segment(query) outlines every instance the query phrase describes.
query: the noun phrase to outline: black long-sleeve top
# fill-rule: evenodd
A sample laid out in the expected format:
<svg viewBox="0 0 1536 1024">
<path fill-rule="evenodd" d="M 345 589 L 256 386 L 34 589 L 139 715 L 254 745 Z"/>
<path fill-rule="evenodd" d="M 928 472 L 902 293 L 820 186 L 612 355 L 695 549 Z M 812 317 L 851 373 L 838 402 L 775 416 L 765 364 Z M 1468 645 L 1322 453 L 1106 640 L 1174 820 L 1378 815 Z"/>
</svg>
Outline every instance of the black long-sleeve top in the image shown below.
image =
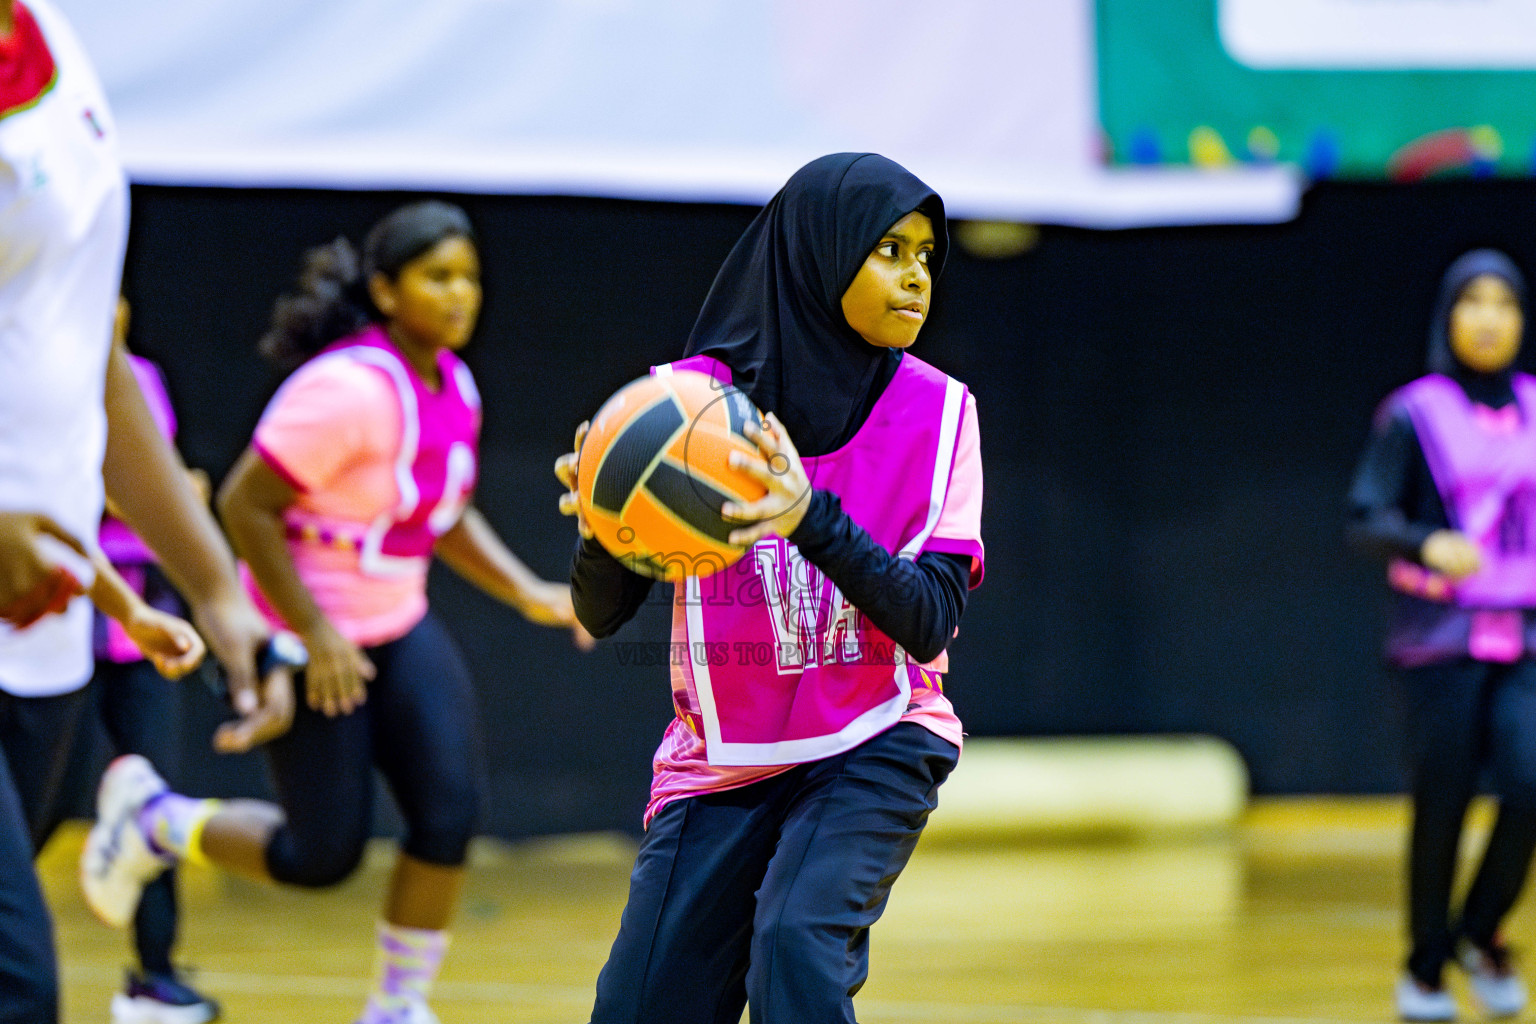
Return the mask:
<svg viewBox="0 0 1536 1024">
<path fill-rule="evenodd" d="M 1358 551 L 1383 560 L 1398 556 L 1418 563 L 1424 541 L 1435 531 L 1449 525 L 1439 493 L 1434 484 L 1417 433 L 1405 409 L 1394 409 L 1370 436 L 1359 463 L 1350 493 L 1347 539 Z"/>
<path fill-rule="evenodd" d="M 1379 419 L 1362 455 L 1349 496 L 1348 540 L 1358 550 L 1384 560 L 1394 556 L 1420 563 L 1422 545 L 1432 532 L 1452 526 L 1431 473 L 1413 422 L 1405 409 L 1396 405 Z M 1487 378 L 1457 379 L 1472 400 L 1495 410 L 1516 401 L 1508 374 Z"/>
<path fill-rule="evenodd" d="M 915 560 L 901 559 L 881 546 L 842 510 L 839 497 L 829 491 L 813 491 L 807 513 L 791 539 L 803 556 L 825 574 L 869 620 L 920 664 L 938 657 L 954 635 L 967 600 L 970 574 L 970 557 L 940 552 L 924 552 Z M 600 638 L 612 635 L 640 609 L 655 581 L 628 570 L 593 539 L 583 539 L 577 547 L 571 570 L 572 594 L 576 615 L 588 632 Z"/>
</svg>

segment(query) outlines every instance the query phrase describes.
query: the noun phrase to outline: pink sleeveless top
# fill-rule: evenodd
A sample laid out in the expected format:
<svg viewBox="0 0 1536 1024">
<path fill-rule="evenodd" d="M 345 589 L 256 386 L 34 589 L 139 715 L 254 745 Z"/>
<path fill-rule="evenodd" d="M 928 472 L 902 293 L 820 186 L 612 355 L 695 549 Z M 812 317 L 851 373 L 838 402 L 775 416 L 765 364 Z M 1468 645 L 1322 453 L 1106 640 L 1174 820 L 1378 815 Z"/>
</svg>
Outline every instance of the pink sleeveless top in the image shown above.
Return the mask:
<svg viewBox="0 0 1536 1024">
<path fill-rule="evenodd" d="M 1463 532 L 1478 545 L 1483 559 L 1479 572 L 1457 582 L 1400 559 L 1389 565 L 1389 582 L 1400 591 L 1473 610 L 1468 652 L 1476 659 L 1505 662 L 1516 660 L 1524 650 L 1522 610 L 1536 608 L 1536 378 L 1520 373 L 1513 378 L 1516 403 L 1496 411 L 1473 402 L 1452 379 L 1433 373 L 1401 388 L 1396 397 L 1409 415 L 1452 528 Z"/>
<path fill-rule="evenodd" d="M 746 785 L 801 763 L 848 751 L 906 718 L 960 746 L 962 729 L 942 689 L 948 654 L 921 666 L 880 631 L 784 538 L 769 535 L 728 569 L 705 579 L 690 577 L 676 589 L 673 612 L 672 679 L 676 717 L 658 749 L 648 819 L 671 799 Z M 972 556 L 972 587 L 982 579 L 984 555 L 979 532 L 981 481 L 973 404 L 964 385 L 908 354 L 854 439 L 836 452 L 803 460 L 814 487 L 837 493 L 846 512 L 888 550 L 913 560 L 924 550 Z M 655 369 L 658 374 L 694 368 L 729 383 L 729 368 L 708 357 L 695 357 Z"/>
<path fill-rule="evenodd" d="M 273 398 L 254 433 L 253 448 L 298 494 L 285 516 L 291 553 L 300 576 L 325 614 L 349 640 L 367 647 L 403 636 L 426 613 L 426 575 L 435 541 L 457 523 L 476 485 L 480 399 L 467 366 L 448 350 L 439 353 L 440 388 L 432 391 L 376 326 L 326 348 L 292 375 Z M 257 606 L 277 625 L 282 621 L 246 573 Z"/>
</svg>

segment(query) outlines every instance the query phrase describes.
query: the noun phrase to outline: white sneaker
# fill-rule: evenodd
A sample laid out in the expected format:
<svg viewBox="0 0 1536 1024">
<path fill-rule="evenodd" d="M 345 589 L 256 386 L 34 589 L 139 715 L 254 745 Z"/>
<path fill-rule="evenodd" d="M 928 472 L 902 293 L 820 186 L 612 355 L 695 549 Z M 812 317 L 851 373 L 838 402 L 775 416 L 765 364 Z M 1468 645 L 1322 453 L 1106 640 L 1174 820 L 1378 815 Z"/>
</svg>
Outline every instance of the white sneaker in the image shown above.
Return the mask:
<svg viewBox="0 0 1536 1024">
<path fill-rule="evenodd" d="M 1397 1013 L 1400 1020 L 1412 1022 L 1447 1022 L 1456 1020 L 1457 1008 L 1454 1000 L 1447 988 L 1433 989 L 1426 988 L 1410 974 L 1405 973 L 1397 981 L 1394 992 Z"/>
<path fill-rule="evenodd" d="M 159 875 L 172 861 L 153 852 L 138 822 L 138 812 L 149 799 L 169 788 L 146 759 L 137 755 L 124 755 L 114 760 L 103 775 L 97 794 L 97 819 L 88 836 L 81 854 L 80 871 L 82 889 L 87 904 L 105 924 L 122 929 L 133 919 L 144 885 Z"/>
<path fill-rule="evenodd" d="M 440 1024 L 437 1017 L 424 1001 L 412 1001 L 408 1006 L 407 1013 L 401 1024 Z"/>
<path fill-rule="evenodd" d="M 1470 988 L 1475 1000 L 1486 1015 L 1495 1018 L 1511 1017 L 1521 1013 L 1527 1002 L 1527 990 L 1522 980 L 1511 965 L 1507 948 L 1499 947 L 1490 952 L 1466 942 L 1459 959 L 1469 978 Z"/>
<path fill-rule="evenodd" d="M 424 1000 L 413 999 L 399 1012 L 391 1013 L 384 1017 L 372 1016 L 366 1011 L 356 1024 L 440 1024 L 439 1020 Z"/>
<path fill-rule="evenodd" d="M 219 1016 L 220 1009 L 217 1003 L 193 989 L 174 974 L 142 974 L 130 972 L 125 990 L 116 994 L 111 1003 L 111 1024 L 206 1024 Z"/>
</svg>

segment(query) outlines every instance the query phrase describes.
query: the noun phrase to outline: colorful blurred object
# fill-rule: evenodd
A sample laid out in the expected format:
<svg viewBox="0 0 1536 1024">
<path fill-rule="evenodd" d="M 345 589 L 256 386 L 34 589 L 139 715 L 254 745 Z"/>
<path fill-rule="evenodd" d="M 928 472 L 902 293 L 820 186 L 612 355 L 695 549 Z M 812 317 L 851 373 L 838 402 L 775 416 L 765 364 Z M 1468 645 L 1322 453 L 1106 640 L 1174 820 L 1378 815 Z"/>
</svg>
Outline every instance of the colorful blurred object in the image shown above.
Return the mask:
<svg viewBox="0 0 1536 1024">
<path fill-rule="evenodd" d="M 1280 151 L 1280 140 L 1274 131 L 1267 126 L 1259 125 L 1250 130 L 1247 139 L 1247 150 L 1250 161 L 1266 163 L 1276 161 Z"/>
<path fill-rule="evenodd" d="M 1030 251 L 1038 244 L 1040 237 L 1039 225 L 1004 221 L 960 220 L 953 223 L 952 228 L 956 239 L 967 252 L 980 259 L 997 260 L 1014 258 Z"/>
<path fill-rule="evenodd" d="M 1231 165 L 1234 161 L 1233 156 L 1219 133 L 1211 127 L 1203 125 L 1194 129 L 1189 135 L 1189 149 L 1191 162 L 1196 166 L 1207 168 L 1217 168 Z"/>
<path fill-rule="evenodd" d="M 1470 129 L 1469 136 L 1473 150 L 1472 172 L 1474 177 L 1490 177 L 1495 173 L 1504 150 L 1503 140 L 1497 130 L 1488 125 L 1480 125 Z"/>
<path fill-rule="evenodd" d="M 1137 129 L 1131 136 L 1127 150 L 1128 161 L 1132 164 L 1146 166 L 1156 165 L 1161 162 L 1161 149 L 1155 132 L 1149 128 Z"/>
<path fill-rule="evenodd" d="M 1387 167 L 1389 179 L 1399 182 L 1414 182 L 1448 171 L 1467 170 L 1475 177 L 1486 177 L 1492 174 L 1503 151 L 1503 142 L 1498 132 L 1490 126 L 1484 125 L 1471 128 L 1451 128 L 1421 136 L 1396 151 L 1388 161 Z"/>
<path fill-rule="evenodd" d="M 1338 172 L 1342 157 L 1342 147 L 1334 133 L 1326 129 L 1318 129 L 1312 136 L 1307 145 L 1304 160 L 1304 167 L 1309 176 L 1315 180 L 1320 180 L 1332 177 Z"/>
</svg>

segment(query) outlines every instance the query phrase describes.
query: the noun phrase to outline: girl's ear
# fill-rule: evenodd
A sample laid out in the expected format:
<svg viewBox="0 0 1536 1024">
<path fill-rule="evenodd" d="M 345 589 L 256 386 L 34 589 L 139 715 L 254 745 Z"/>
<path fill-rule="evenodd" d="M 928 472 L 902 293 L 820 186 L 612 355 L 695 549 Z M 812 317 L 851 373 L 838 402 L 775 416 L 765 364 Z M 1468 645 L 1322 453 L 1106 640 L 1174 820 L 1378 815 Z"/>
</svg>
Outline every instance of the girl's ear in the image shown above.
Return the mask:
<svg viewBox="0 0 1536 1024">
<path fill-rule="evenodd" d="M 368 293 L 376 309 L 386 317 L 392 317 L 397 307 L 397 297 L 393 282 L 382 271 L 372 275 L 368 282 Z"/>
</svg>

